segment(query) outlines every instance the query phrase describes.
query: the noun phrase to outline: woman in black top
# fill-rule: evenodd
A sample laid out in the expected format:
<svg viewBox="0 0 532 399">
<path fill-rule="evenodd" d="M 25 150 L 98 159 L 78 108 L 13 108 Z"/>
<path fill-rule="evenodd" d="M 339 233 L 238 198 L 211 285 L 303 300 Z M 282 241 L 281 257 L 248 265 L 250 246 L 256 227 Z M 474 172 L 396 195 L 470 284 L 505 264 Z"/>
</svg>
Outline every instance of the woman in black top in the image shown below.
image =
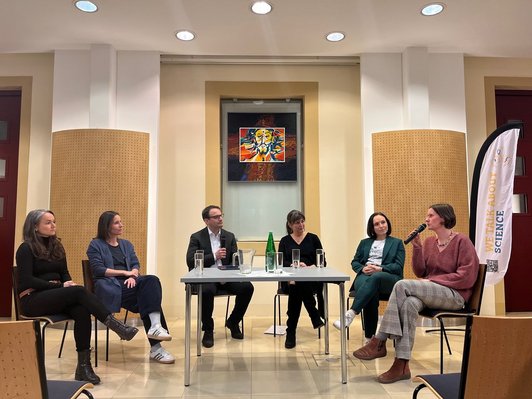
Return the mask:
<svg viewBox="0 0 532 399">
<path fill-rule="evenodd" d="M 82 286 L 77 285 L 72 279 L 68 271 L 65 250 L 56 234 L 55 216 L 52 211 L 41 209 L 31 211 L 27 216 L 23 228 L 23 237 L 24 241 L 19 247 L 16 254 L 16 258 L 18 274 L 18 288 L 22 313 L 27 316 L 39 316 L 47 314 L 63 313 L 69 315 L 74 321 L 74 335 L 78 357 L 78 362 L 74 378 L 79 381 L 88 381 L 97 385 L 101 380 L 94 372 L 91 365 L 90 356 L 91 315 L 95 315 L 97 319 L 114 331 L 123 339 L 131 340 L 139 330 L 119 322 L 96 297 Z"/>
<path fill-rule="evenodd" d="M 322 327 L 325 323 L 323 319 L 323 308 L 322 283 L 316 282 L 291 282 L 283 285 L 283 290 L 288 293 L 287 325 L 285 347 L 289 349 L 296 347 L 296 329 L 301 310 L 301 305 L 304 304 L 315 329 Z M 315 264 L 316 254 L 316 249 L 322 249 L 322 245 L 318 236 L 305 230 L 305 217 L 303 213 L 297 210 L 293 210 L 288 213 L 287 218 L 286 227 L 288 235 L 284 236 L 279 243 L 279 252 L 283 252 L 283 259 L 284 267 L 290 267 L 292 263 L 292 249 L 300 249 L 300 267 L 307 267 Z M 318 304 L 320 311 L 316 307 L 316 301 L 314 297 L 315 292 L 318 294 Z"/>
</svg>

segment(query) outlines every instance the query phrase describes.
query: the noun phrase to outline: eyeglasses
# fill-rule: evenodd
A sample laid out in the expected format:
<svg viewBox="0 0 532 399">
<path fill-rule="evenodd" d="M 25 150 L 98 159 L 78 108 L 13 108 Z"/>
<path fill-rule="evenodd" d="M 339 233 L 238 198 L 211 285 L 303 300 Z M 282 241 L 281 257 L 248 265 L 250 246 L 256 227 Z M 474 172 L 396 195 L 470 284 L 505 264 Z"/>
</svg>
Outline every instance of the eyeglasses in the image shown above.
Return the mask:
<svg viewBox="0 0 532 399">
<path fill-rule="evenodd" d="M 219 215 L 209 216 L 209 219 L 214 219 L 219 220 L 223 218 L 225 216 L 222 214 Z"/>
</svg>

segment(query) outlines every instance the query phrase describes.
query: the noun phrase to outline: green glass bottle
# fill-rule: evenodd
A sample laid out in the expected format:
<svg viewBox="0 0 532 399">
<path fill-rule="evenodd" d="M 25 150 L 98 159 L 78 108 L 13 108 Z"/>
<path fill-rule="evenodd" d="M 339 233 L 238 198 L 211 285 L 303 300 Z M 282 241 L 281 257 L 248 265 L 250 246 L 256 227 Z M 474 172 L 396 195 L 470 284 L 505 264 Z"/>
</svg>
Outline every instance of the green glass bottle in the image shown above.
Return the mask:
<svg viewBox="0 0 532 399">
<path fill-rule="evenodd" d="M 274 242 L 273 233 L 269 232 L 266 248 L 265 253 L 265 271 L 268 272 L 273 272 L 275 268 L 274 260 L 274 256 L 273 255 L 276 251 Z"/>
</svg>

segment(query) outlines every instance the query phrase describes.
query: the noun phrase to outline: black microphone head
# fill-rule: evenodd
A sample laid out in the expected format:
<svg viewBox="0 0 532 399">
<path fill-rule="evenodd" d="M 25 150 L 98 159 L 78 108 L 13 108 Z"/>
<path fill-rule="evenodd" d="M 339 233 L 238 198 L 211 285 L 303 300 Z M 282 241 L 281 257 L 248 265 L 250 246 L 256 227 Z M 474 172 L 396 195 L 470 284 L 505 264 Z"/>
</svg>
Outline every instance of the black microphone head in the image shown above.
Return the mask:
<svg viewBox="0 0 532 399">
<path fill-rule="evenodd" d="M 226 248 L 225 247 L 226 243 L 226 239 L 224 235 L 221 235 L 220 238 L 220 247 Z"/>
<path fill-rule="evenodd" d="M 405 245 L 411 242 L 414 238 L 416 236 L 424 230 L 428 226 L 424 223 L 423 223 L 417 227 L 403 242 Z"/>
</svg>

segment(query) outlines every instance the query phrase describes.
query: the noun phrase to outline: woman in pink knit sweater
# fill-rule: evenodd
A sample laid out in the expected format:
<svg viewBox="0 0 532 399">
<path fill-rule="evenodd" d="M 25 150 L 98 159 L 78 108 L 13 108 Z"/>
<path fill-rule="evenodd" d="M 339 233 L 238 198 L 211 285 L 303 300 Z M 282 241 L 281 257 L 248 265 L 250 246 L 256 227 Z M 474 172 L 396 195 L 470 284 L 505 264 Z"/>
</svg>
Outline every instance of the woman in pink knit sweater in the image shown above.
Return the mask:
<svg viewBox="0 0 532 399">
<path fill-rule="evenodd" d="M 478 274 L 479 260 L 473 245 L 467 236 L 452 230 L 456 223 L 456 218 L 453 207 L 448 204 L 435 204 L 429 208 L 425 220 L 428 229 L 434 232 L 434 236 L 426 238 L 423 245 L 418 235 L 412 240 L 413 248 L 412 268 L 418 279 L 402 280 L 396 283 L 391 295 L 378 332 L 369 343 L 352 353 L 357 359 L 368 360 L 386 356 L 386 342 L 388 338 L 395 339 L 395 361 L 389 370 L 378 377 L 380 383 L 391 383 L 410 378 L 409 361 L 414 342 L 417 318 L 420 311 L 425 307 L 454 310 L 463 308 L 470 296 Z"/>
</svg>

